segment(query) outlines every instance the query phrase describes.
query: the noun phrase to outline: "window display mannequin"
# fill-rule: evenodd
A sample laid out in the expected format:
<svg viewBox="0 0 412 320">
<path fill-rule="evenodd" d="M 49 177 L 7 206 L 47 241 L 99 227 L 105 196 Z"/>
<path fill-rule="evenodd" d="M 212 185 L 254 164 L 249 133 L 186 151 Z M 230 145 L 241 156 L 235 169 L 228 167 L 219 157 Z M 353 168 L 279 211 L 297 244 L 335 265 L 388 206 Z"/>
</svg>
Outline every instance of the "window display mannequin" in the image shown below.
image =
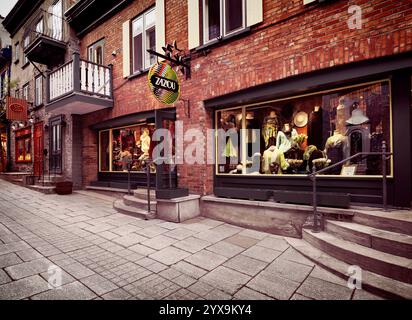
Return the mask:
<svg viewBox="0 0 412 320">
<path fill-rule="evenodd" d="M 238 152 L 237 148 L 234 144 L 230 135 L 227 139 L 226 145 L 222 154 L 222 156 L 226 157 L 227 158 L 237 158 L 238 156 Z M 235 116 L 232 114 L 228 116 L 227 120 L 221 119 L 221 127 L 226 131 L 230 130 L 231 129 L 236 129 L 236 120 Z"/>
<path fill-rule="evenodd" d="M 283 127 L 282 131 L 279 131 L 277 135 L 276 141 L 276 145 L 279 150 L 283 153 L 285 153 L 289 151 L 292 147 L 294 142 L 294 140 L 298 135 L 297 131 L 289 124 L 285 124 Z"/>
<path fill-rule="evenodd" d="M 151 140 L 148 128 L 143 128 L 143 132 L 141 136 L 140 137 L 140 148 L 143 154 L 140 156 L 138 160 L 144 160 L 149 158 L 149 153 Z"/>
<path fill-rule="evenodd" d="M 270 111 L 270 114 L 266 117 L 264 118 L 264 122 L 262 128 L 262 135 L 265 142 L 265 147 L 269 147 L 269 139 L 273 137 L 274 138 L 276 138 L 280 127 L 280 122 L 277 116 L 275 111 Z"/>
<path fill-rule="evenodd" d="M 350 118 L 351 114 L 351 107 L 353 104 L 353 100 L 348 97 L 343 97 L 339 99 L 339 104 L 336 109 L 336 129 L 339 133 L 344 134 L 346 131 L 346 121 Z"/>
<path fill-rule="evenodd" d="M 342 160 L 348 156 L 348 138 L 337 130 L 335 130 L 333 136 L 329 137 L 326 142 L 325 147 L 325 152 L 327 156 L 331 161 L 332 164 L 336 163 Z M 330 174 L 340 174 L 342 166 L 337 167 L 330 170 Z"/>
<path fill-rule="evenodd" d="M 287 170 L 289 166 L 285 159 L 283 152 L 281 152 L 274 144 L 270 144 L 272 145 L 263 153 L 262 165 L 262 169 L 263 173 L 268 174 L 281 174 L 283 170 Z"/>
</svg>

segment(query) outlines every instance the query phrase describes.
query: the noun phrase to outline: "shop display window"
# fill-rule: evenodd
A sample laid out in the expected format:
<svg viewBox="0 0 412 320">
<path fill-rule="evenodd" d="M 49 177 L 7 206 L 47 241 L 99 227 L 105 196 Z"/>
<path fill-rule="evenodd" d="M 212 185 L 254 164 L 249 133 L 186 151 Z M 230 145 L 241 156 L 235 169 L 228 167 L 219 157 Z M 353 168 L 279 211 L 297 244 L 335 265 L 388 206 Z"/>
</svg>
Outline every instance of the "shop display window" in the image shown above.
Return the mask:
<svg viewBox="0 0 412 320">
<path fill-rule="evenodd" d="M 31 150 L 32 145 L 31 144 L 31 130 L 29 129 L 24 129 L 16 132 L 16 141 L 15 139 L 16 147 L 16 162 L 19 163 L 26 162 L 30 162 L 32 161 Z"/>
<path fill-rule="evenodd" d="M 151 136 L 152 137 L 154 126 L 145 124 L 140 124 L 134 126 L 112 129 L 100 132 L 100 139 L 99 143 L 100 147 L 100 171 L 105 172 L 127 172 L 129 164 L 131 171 L 137 172 L 141 172 L 145 170 L 146 163 L 153 148 Z"/>
<path fill-rule="evenodd" d="M 310 173 L 313 169 L 319 170 L 332 165 L 361 152 L 381 152 L 382 142 L 386 141 L 387 151 L 391 151 L 391 109 L 390 84 L 388 80 L 372 83 L 277 100 L 258 105 L 220 111 L 216 111 L 216 127 L 227 131 L 233 127 L 238 134 L 230 137 L 217 138 L 217 174 L 293 175 Z M 380 156 L 369 156 L 348 161 L 323 173 L 327 175 L 352 176 L 378 176 L 382 174 L 382 161 Z M 387 162 L 387 172 L 391 174 L 390 160 Z"/>
</svg>

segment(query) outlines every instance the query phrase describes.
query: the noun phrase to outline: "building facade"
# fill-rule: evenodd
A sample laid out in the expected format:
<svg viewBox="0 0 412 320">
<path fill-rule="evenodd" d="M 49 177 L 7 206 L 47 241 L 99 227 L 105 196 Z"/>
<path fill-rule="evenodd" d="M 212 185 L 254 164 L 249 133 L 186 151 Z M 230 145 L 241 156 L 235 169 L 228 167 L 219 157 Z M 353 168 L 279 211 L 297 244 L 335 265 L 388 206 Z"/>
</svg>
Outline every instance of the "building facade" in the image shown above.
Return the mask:
<svg viewBox="0 0 412 320">
<path fill-rule="evenodd" d="M 0 94 L 0 173 L 6 171 L 11 160 L 9 141 L 10 141 L 10 127 L 8 122 L 6 118 L 6 97 L 8 93 L 10 82 L 11 44 L 10 37 L 8 33 L 1 24 L 0 25 L 0 87 L 1 85 Z M 0 23 L 4 20 L 4 17 L 0 16 Z"/>
<path fill-rule="evenodd" d="M 412 52 L 412 8 L 409 0 L 332 0 L 326 1 L 290 0 L 243 0 L 233 1 L 211 0 L 178 0 L 110 1 L 100 2 L 83 0 L 64 7 L 64 20 L 70 28 L 71 39 L 79 39 L 78 46 L 64 52 L 64 64 L 54 63 L 45 80 L 45 105 L 36 121 L 49 123 L 46 113 L 55 116 L 64 115 L 65 121 L 62 171 L 79 186 L 126 188 L 128 178 L 126 162 L 131 164 L 132 187 L 146 185 L 145 168 L 147 157 L 155 147 L 152 136 L 155 129 L 166 128 L 176 132 L 178 125 L 186 132 L 193 128 L 204 134 L 196 144 L 212 146 L 213 163 L 181 163 L 173 173 L 166 167 L 152 168 L 158 189 L 166 186 L 183 188 L 200 195 L 213 194 L 226 197 L 266 200 L 271 197 L 280 202 L 310 203 L 311 182 L 307 173 L 330 166 L 330 170 L 318 177 L 318 189 L 326 196 L 325 204 L 333 205 L 342 202 L 379 203 L 382 190 L 383 167 L 388 175 L 388 200 L 391 205 L 410 208 L 412 195 L 411 82 Z M 191 72 L 183 74 L 176 68 L 180 81 L 180 99 L 172 105 L 165 105 L 156 100 L 148 89 L 148 70 L 158 60 L 148 49 L 164 54 L 162 47 L 175 42 Z M 13 45 L 24 40 L 24 28 L 11 28 L 13 17 L 18 17 L 18 4 L 4 23 L 12 35 Z M 386 161 L 377 155 L 342 161 L 358 153 L 382 152 L 384 143 L 387 151 L 393 152 L 393 157 Z M 207 140 L 207 129 L 220 129 L 228 135 L 223 139 Z M 28 72 L 24 72 L 14 64 L 11 70 L 24 86 Z M 192 145 L 193 139 L 189 137 L 184 141 L 183 149 Z M 210 154 L 203 150 L 203 160 Z M 65 44 L 78 44 L 66 39 Z"/>
<path fill-rule="evenodd" d="M 217 1 L 127 1 L 101 9 L 105 14 L 81 0 L 66 16 L 79 37 L 81 56 L 85 58 L 99 45 L 103 63 L 113 65 L 113 83 L 114 107 L 83 116 L 83 185 L 115 186 L 128 179 L 121 161 L 125 148 L 139 148 L 140 137 L 145 130 L 152 131 L 154 111 L 166 109 L 176 114 L 176 119 L 182 121 L 185 130 L 198 129 L 205 133 L 208 128 L 238 131 L 236 142 L 229 139 L 216 143 L 215 156 L 224 159 L 217 164 L 178 164 L 177 184 L 193 193 L 260 199 L 272 195 L 280 201 L 295 202 L 297 193 L 311 192 L 311 183 L 307 176 L 315 164 L 317 170 L 360 152 L 380 152 L 384 140 L 388 151 L 393 151 L 394 156 L 387 164 L 389 202 L 397 206 L 411 206 L 411 133 L 410 96 L 412 35 L 411 24 L 411 7 L 409 1 L 293 1 L 247 0 L 231 2 Z M 330 170 L 318 178 L 320 192 L 330 193 L 333 202 L 344 196 L 352 202 L 373 203 L 380 202 L 382 183 L 382 159 L 375 156 L 347 162 Z M 175 40 L 190 62 L 192 75 L 187 80 L 181 73 L 181 99 L 172 106 L 161 105 L 150 93 L 147 84 L 147 70 L 157 59 L 146 52 L 149 47 L 163 53 L 161 47 Z M 139 178 L 139 149 L 131 152 L 136 155 L 133 179 L 137 184 L 144 184 Z M 250 143 L 260 139 L 260 147 L 254 151 Z M 250 130 L 250 137 L 241 137 L 241 129 Z M 232 149 L 232 144 L 241 144 L 238 153 Z M 253 136 L 253 129 L 261 130 L 258 136 Z M 83 19 L 89 13 L 90 21 Z"/>
</svg>

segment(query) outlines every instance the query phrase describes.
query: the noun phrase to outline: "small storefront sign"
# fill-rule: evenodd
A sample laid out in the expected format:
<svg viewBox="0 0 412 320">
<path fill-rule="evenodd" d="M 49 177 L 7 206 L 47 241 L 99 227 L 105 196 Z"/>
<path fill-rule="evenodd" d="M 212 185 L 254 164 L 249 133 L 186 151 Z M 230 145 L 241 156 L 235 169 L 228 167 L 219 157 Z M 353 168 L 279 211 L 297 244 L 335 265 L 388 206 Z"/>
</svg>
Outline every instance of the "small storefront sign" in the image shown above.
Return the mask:
<svg viewBox="0 0 412 320">
<path fill-rule="evenodd" d="M 8 120 L 17 121 L 27 121 L 28 117 L 28 104 L 26 100 L 14 98 L 15 97 L 7 97 L 6 100 L 6 117 Z"/>
<path fill-rule="evenodd" d="M 153 65 L 149 72 L 148 77 L 149 83 L 149 87 L 151 91 L 157 100 L 165 104 L 170 105 L 176 102 L 180 95 L 180 85 L 178 77 L 176 73 L 170 65 L 164 62 L 160 62 Z"/>
</svg>

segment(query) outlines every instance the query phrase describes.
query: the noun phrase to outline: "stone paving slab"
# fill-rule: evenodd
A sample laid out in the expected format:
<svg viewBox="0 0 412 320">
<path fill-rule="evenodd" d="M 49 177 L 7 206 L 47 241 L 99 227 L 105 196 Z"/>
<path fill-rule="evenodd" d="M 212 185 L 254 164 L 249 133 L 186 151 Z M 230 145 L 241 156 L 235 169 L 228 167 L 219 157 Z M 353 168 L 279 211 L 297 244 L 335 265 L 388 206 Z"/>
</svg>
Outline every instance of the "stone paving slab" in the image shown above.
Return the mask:
<svg viewBox="0 0 412 320">
<path fill-rule="evenodd" d="M 103 200 L 84 191 L 67 196 L 44 195 L 0 180 L 0 266 L 0 299 L 79 299 L 83 300 L 96 299 L 116 300 L 123 299 L 197 299 L 227 300 L 232 299 L 291 299 L 296 300 L 319 299 L 381 299 L 363 290 L 352 290 L 347 288 L 346 281 L 317 266 L 288 245 L 283 237 L 230 225 L 223 222 L 201 217 L 178 224 L 157 219 L 145 220 L 121 214 L 114 210 L 110 201 Z M 55 282 L 48 284 L 50 277 L 48 267 L 55 265 L 62 269 L 62 287 Z M 50 290 L 49 285 L 57 286 Z"/>
<path fill-rule="evenodd" d="M 38 293 L 48 290 L 48 283 L 38 275 L 33 276 L 29 277 L 8 283 L 0 286 L 0 300 L 18 300 L 30 297 Z"/>
<path fill-rule="evenodd" d="M 74 282 L 63 286 L 59 288 L 52 289 L 34 296 L 31 298 L 34 300 L 89 300 L 93 299 L 97 297 L 94 293 L 85 286 L 79 282 Z"/>
</svg>

